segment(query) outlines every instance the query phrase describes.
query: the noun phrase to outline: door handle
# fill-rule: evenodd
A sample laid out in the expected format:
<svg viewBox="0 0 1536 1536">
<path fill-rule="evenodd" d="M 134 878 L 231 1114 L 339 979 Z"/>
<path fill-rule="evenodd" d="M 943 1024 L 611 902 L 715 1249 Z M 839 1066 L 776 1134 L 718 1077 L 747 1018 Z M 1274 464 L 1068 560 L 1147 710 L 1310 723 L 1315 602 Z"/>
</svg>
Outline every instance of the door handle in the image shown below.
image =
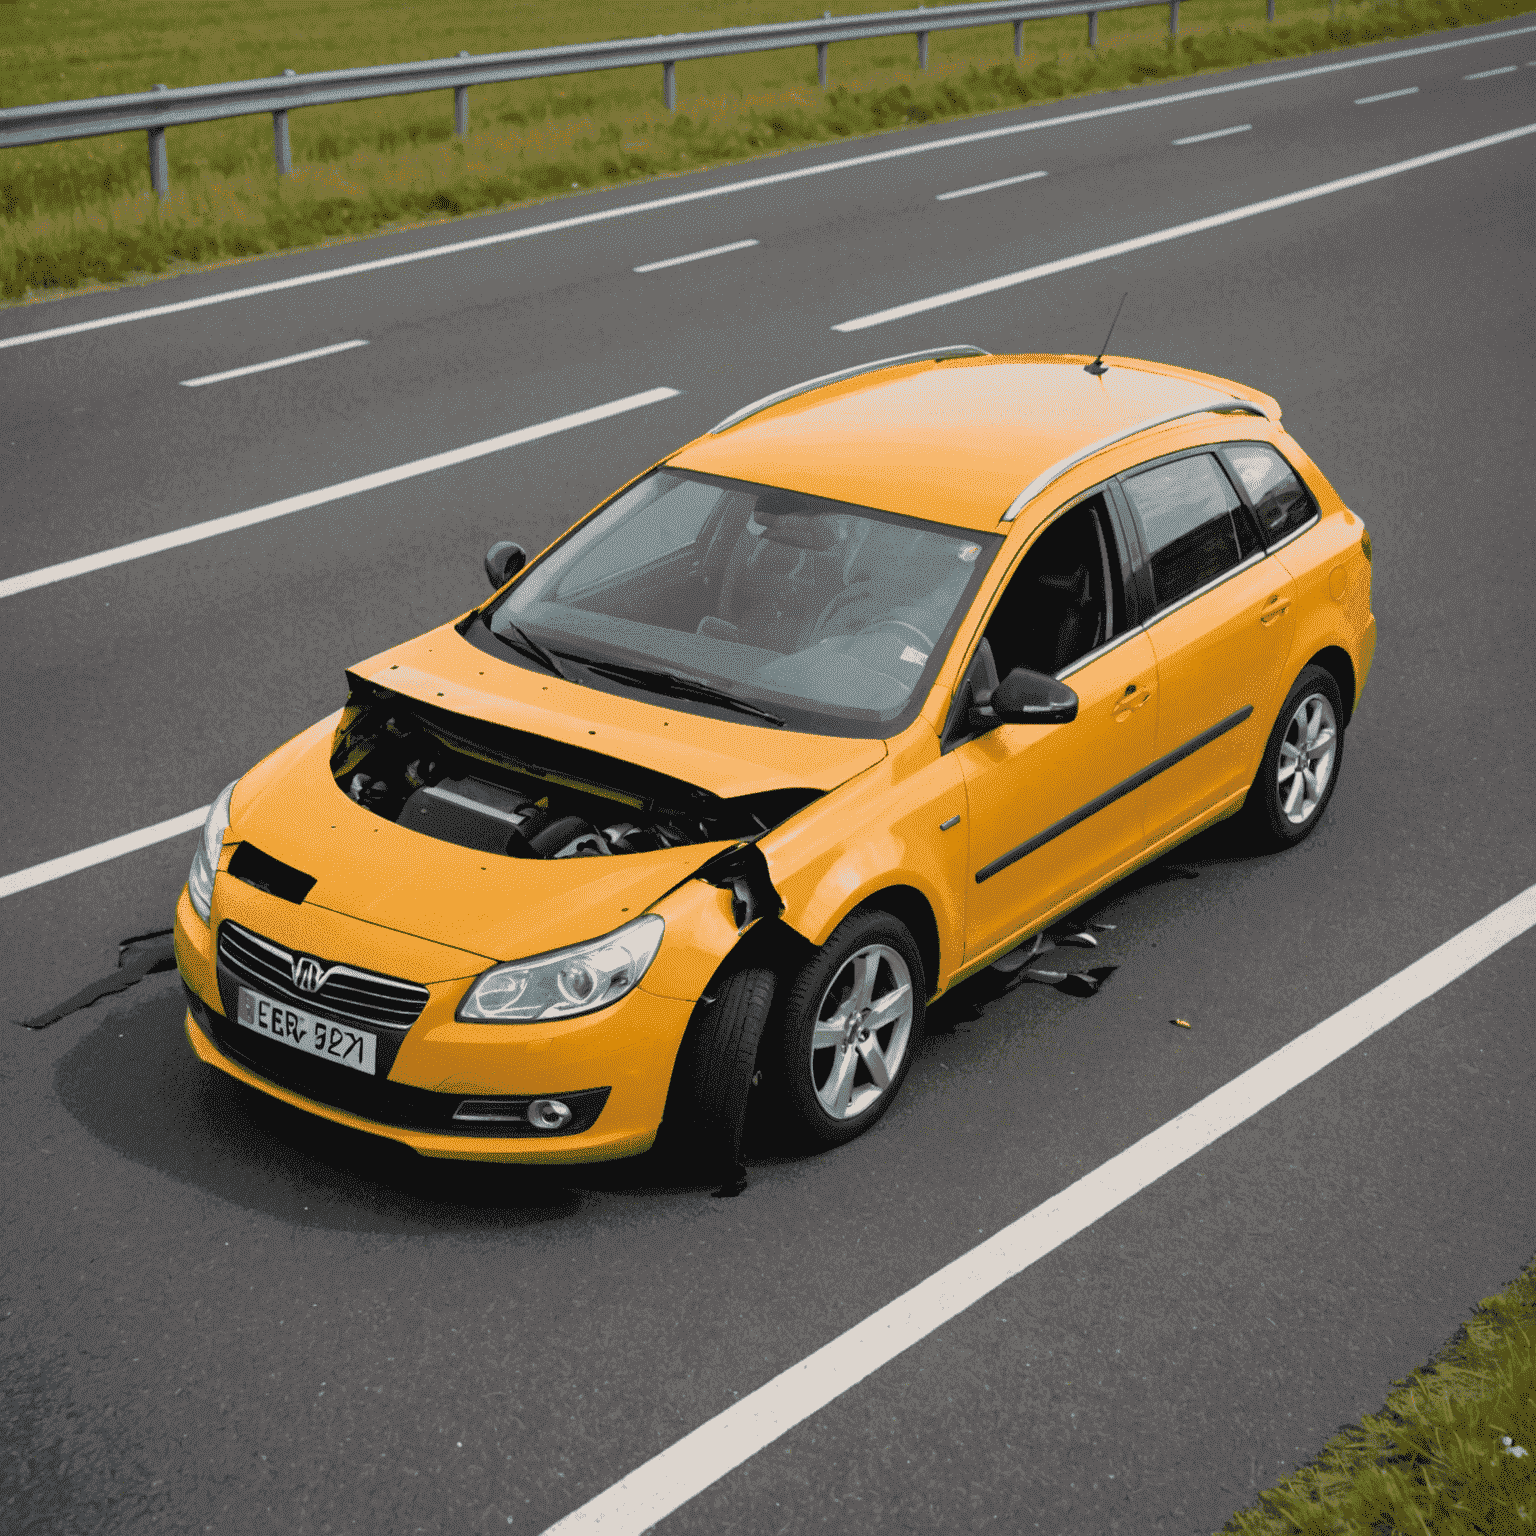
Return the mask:
<svg viewBox="0 0 1536 1536">
<path fill-rule="evenodd" d="M 1114 719 L 1118 724 L 1129 718 L 1130 714 L 1144 705 L 1151 697 L 1151 689 L 1142 689 L 1138 683 L 1133 682 L 1127 685 L 1124 693 L 1114 706 Z"/>
<path fill-rule="evenodd" d="M 1262 626 L 1267 626 L 1284 615 L 1290 604 L 1290 598 L 1283 598 L 1279 593 L 1271 595 L 1260 614 L 1259 620 Z"/>
</svg>

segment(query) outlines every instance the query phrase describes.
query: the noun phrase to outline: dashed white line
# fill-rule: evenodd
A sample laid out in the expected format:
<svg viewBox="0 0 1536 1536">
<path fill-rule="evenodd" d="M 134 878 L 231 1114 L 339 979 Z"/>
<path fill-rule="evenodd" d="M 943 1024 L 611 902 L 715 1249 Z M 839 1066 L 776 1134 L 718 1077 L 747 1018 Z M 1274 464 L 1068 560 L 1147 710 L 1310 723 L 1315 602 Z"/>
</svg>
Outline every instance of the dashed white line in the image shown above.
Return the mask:
<svg viewBox="0 0 1536 1536">
<path fill-rule="evenodd" d="M 1354 105 L 1366 105 L 1413 95 L 1418 93 L 1420 88 L 1416 86 L 1377 94 L 1355 99 Z"/>
<path fill-rule="evenodd" d="M 1509 65 L 1501 67 L 1464 75 L 1463 80 L 1470 81 L 1483 79 L 1518 71 L 1518 65 Z"/>
<path fill-rule="evenodd" d="M 0 599 L 237 530 L 479 458 L 678 396 L 679 390 L 661 387 L 458 448 L 269 504 L 201 522 L 103 551 L 0 580 Z"/>
<path fill-rule="evenodd" d="M 1175 139 L 1171 143 L 1175 146 L 1185 146 L 1246 132 L 1252 130 L 1252 124 L 1244 124 Z"/>
<path fill-rule="evenodd" d="M 1048 174 L 1041 170 L 938 194 L 935 200 L 943 201 L 987 192 L 1043 178 Z"/>
<path fill-rule="evenodd" d="M 604 1536 L 637 1536 L 952 1319 L 1300 1085 L 1536 925 L 1536 885 L 1526 890 L 1248 1070 L 737 1402 L 550 1527 L 543 1536 L 599 1532 Z"/>
<path fill-rule="evenodd" d="M 201 827 L 208 811 L 207 805 L 148 827 L 45 862 L 0 878 L 0 899 L 150 846 Z"/>
<path fill-rule="evenodd" d="M 1336 180 L 1042 264 L 835 324 L 831 329 L 840 332 L 855 332 L 935 309 L 1157 245 L 1366 184 L 1536 133 L 1536 124 L 1531 124 Z"/>
<path fill-rule="evenodd" d="M 252 364 L 197 378 L 179 381 L 183 387 L 200 387 L 283 367 L 367 346 L 369 342 L 363 339 L 356 339 L 260 363 Z"/>
<path fill-rule="evenodd" d="M 25 345 L 365 273 L 722 196 L 923 153 L 1247 90 L 1527 35 L 1536 31 L 1536 24 L 1499 32 L 1455 39 L 1211 86 L 904 146 L 612 208 L 331 269 L 0 339 L 0 349 Z"/>
<path fill-rule="evenodd" d="M 714 247 L 680 256 L 665 259 L 637 266 L 632 269 L 635 273 L 647 273 L 720 255 L 757 246 L 760 242 L 754 238 Z"/>
</svg>

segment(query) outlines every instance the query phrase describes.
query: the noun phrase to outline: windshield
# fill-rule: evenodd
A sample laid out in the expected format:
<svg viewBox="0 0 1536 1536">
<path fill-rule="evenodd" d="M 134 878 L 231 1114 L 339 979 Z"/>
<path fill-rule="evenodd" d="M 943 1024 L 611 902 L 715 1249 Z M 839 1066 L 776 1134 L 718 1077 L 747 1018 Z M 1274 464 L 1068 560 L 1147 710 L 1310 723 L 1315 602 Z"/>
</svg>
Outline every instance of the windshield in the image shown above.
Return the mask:
<svg viewBox="0 0 1536 1536">
<path fill-rule="evenodd" d="M 1000 538 L 749 483 L 664 468 L 635 484 L 534 563 L 484 621 L 499 654 L 512 663 L 539 668 L 538 647 L 552 653 L 571 680 L 610 692 L 666 694 L 670 706 L 759 726 L 858 736 L 887 736 L 913 719 Z"/>
</svg>

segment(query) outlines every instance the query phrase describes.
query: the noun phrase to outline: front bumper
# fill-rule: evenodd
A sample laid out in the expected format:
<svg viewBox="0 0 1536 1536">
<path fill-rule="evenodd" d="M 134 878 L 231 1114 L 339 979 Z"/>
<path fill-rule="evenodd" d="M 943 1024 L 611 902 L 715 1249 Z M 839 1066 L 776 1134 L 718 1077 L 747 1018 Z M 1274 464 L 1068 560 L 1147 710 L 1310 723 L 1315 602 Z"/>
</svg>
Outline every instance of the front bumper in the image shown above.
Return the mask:
<svg viewBox="0 0 1536 1536">
<path fill-rule="evenodd" d="M 647 1151 L 657 1135 L 678 1049 L 694 1005 L 686 1001 L 636 989 L 609 1008 L 581 1018 L 529 1025 L 489 1025 L 458 1022 L 452 1016 L 466 981 L 427 984 L 431 999 L 415 1024 L 395 1039 L 380 1039 L 380 1073 L 372 1078 L 270 1042 L 227 1019 L 218 981 L 213 929 L 201 922 L 184 890 L 177 908 L 175 934 L 178 965 L 188 993 L 185 1033 L 199 1058 L 270 1096 L 336 1123 L 390 1138 L 426 1156 L 519 1163 L 575 1163 L 624 1157 Z M 578 1112 L 570 1130 L 544 1133 L 523 1125 L 508 1135 L 487 1124 L 452 1125 L 454 1110 L 467 1099 L 536 1097 L 561 1097 Z M 319 947 L 283 932 L 281 904 L 262 897 L 262 910 L 252 912 L 242 891 L 238 918 L 299 949 Z M 215 926 L 223 915 L 216 899 Z"/>
</svg>

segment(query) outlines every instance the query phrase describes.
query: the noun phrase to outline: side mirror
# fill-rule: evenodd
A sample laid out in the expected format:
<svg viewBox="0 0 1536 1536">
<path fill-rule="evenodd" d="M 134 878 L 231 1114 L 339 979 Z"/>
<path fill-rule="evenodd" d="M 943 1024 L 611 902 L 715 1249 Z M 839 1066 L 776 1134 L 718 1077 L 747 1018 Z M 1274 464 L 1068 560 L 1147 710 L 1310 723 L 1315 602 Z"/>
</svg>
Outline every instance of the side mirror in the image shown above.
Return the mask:
<svg viewBox="0 0 1536 1536">
<path fill-rule="evenodd" d="M 519 544 L 509 541 L 500 541 L 492 545 L 485 556 L 484 568 L 492 589 L 498 589 L 520 571 L 527 562 L 527 554 Z"/>
<path fill-rule="evenodd" d="M 1077 716 L 1079 701 L 1075 691 L 1050 676 L 1024 668 L 1015 668 L 991 693 L 977 695 L 975 707 L 984 718 L 993 722 L 1046 725 L 1072 722 Z"/>
</svg>

